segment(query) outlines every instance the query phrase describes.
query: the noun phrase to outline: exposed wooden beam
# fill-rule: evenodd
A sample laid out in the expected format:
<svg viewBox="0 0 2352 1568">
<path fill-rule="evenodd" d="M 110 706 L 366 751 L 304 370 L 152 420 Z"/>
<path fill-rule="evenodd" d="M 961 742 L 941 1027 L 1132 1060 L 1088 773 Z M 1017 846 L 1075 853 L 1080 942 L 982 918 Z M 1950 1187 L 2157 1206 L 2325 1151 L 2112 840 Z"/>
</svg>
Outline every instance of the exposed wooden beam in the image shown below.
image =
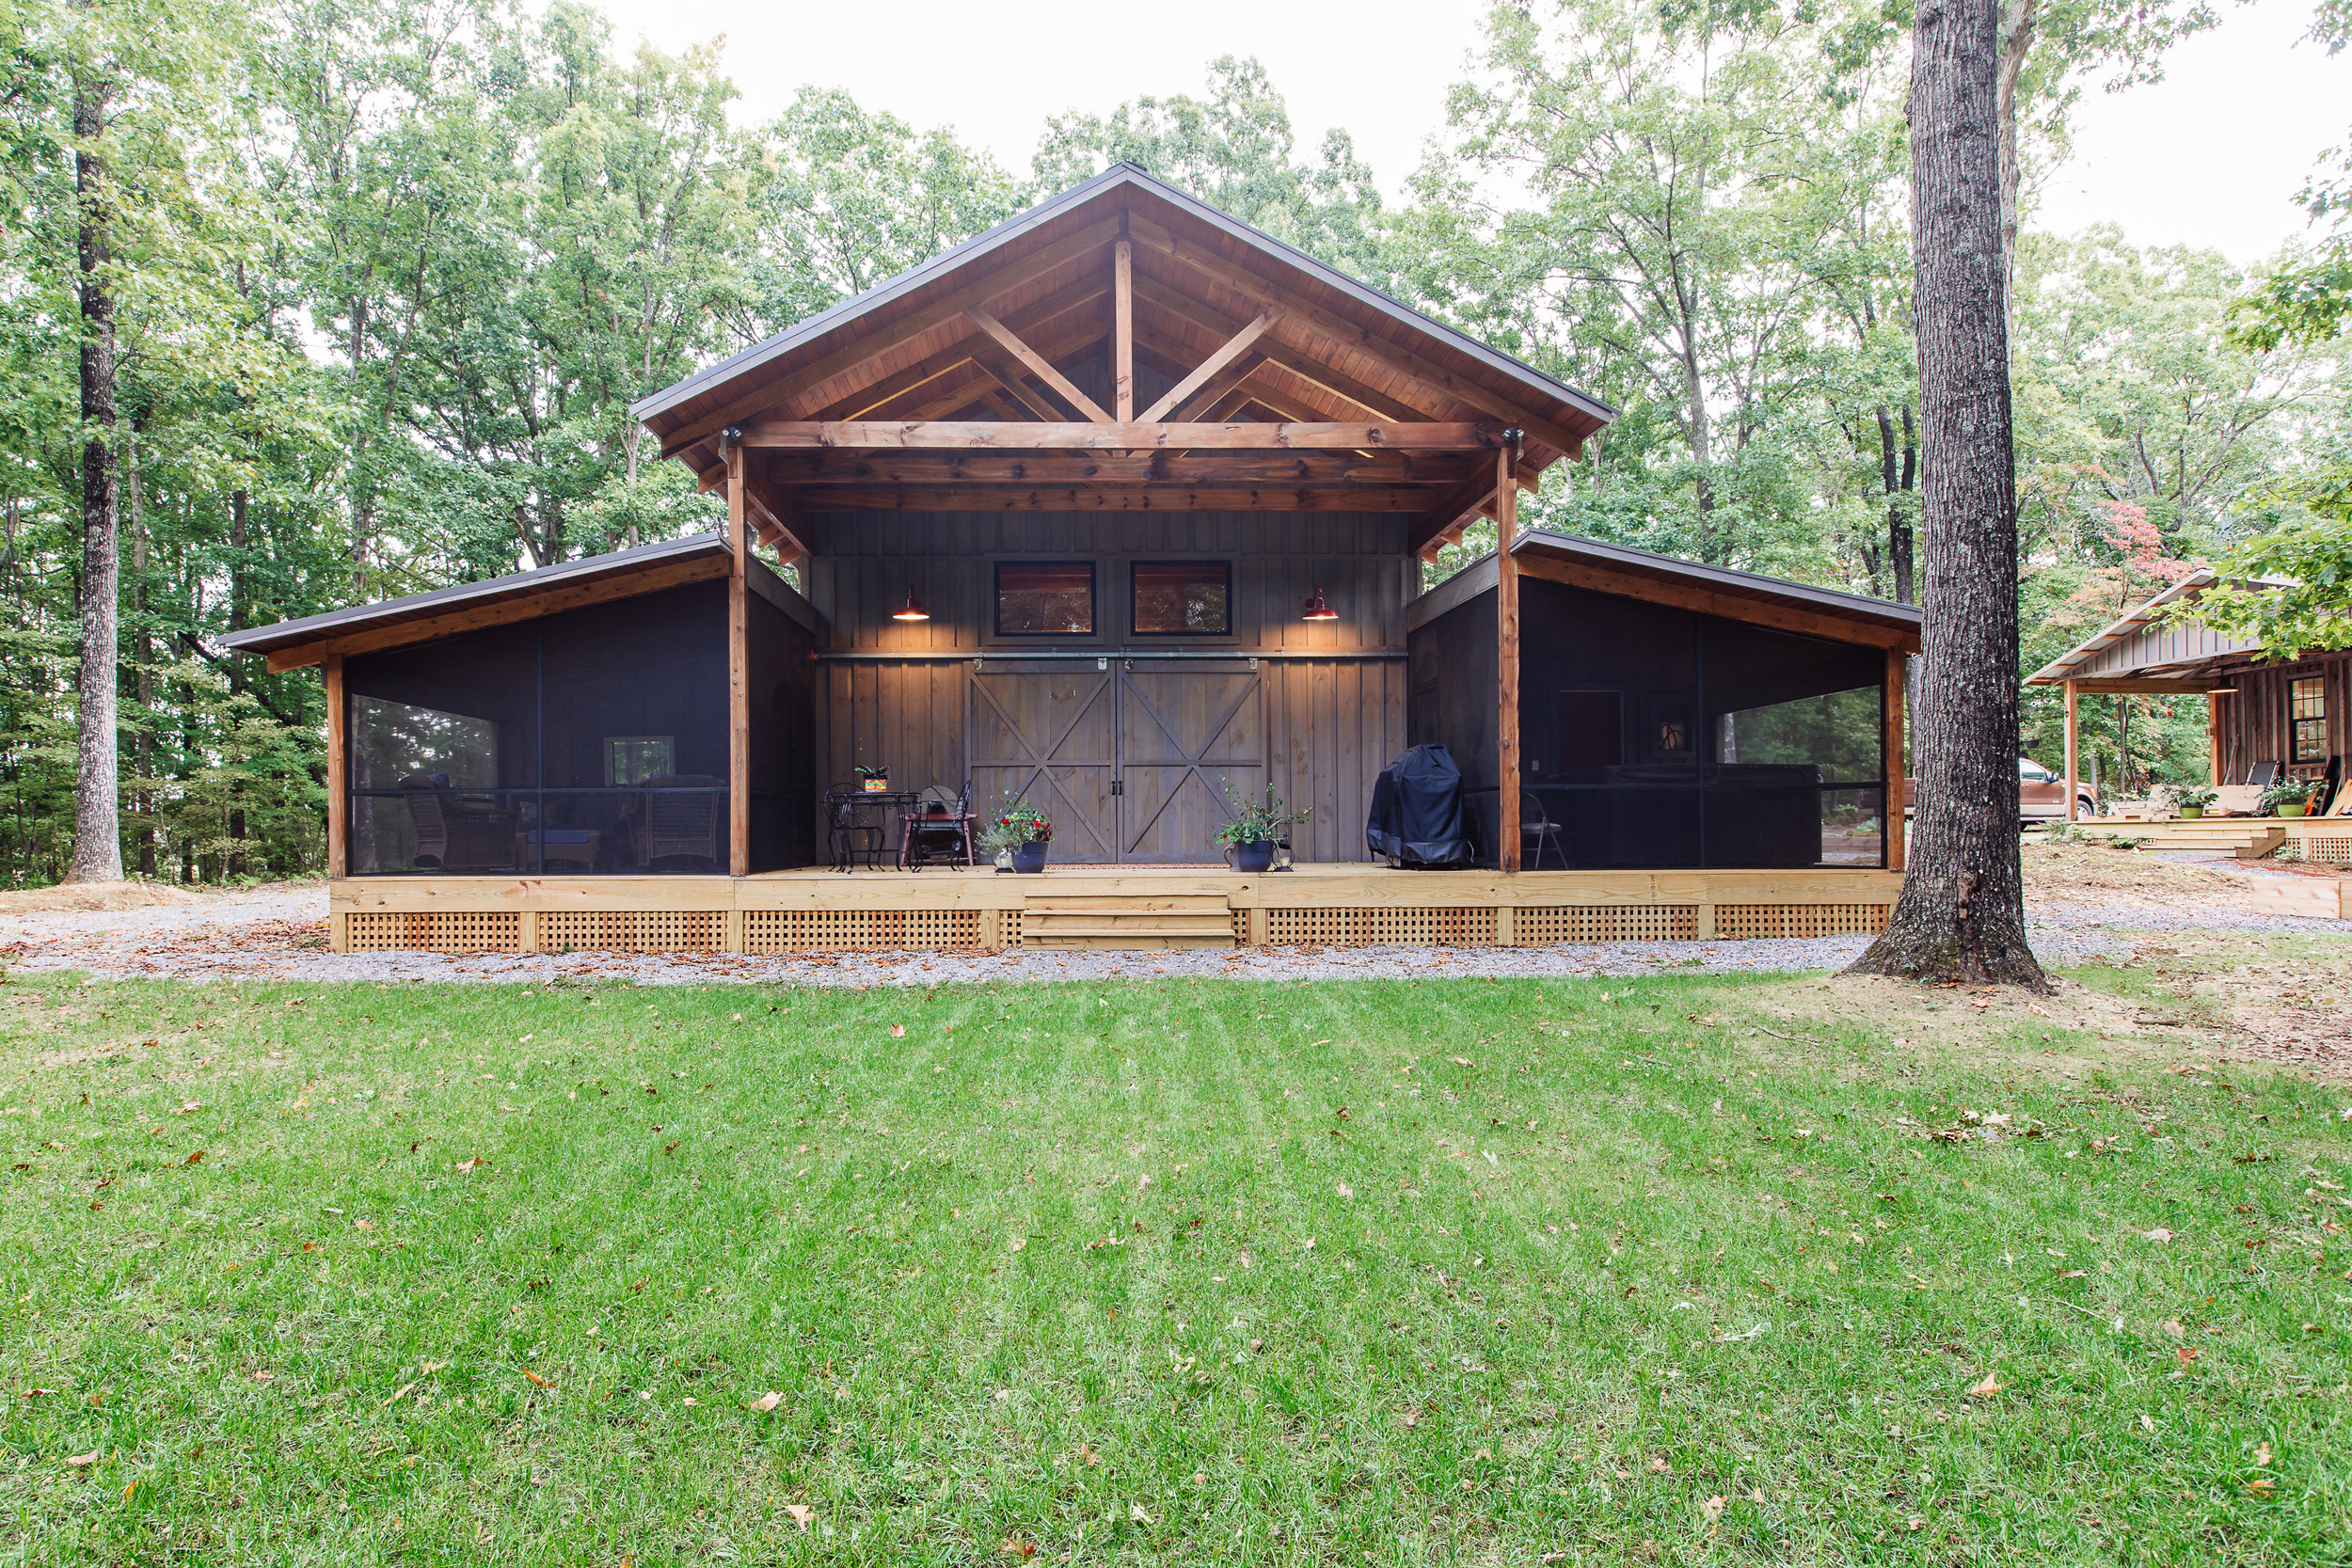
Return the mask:
<svg viewBox="0 0 2352 1568">
<path fill-rule="evenodd" d="M 1237 262 L 1178 236 L 1147 219 L 1130 214 L 1130 234 L 1158 253 L 1266 307 L 1279 308 L 1326 337 L 1364 354 L 1441 393 L 1529 432 L 1571 456 L 1581 453 L 1581 437 L 1569 429 L 1470 378 L 1321 307 Z"/>
<path fill-rule="evenodd" d="M 794 417 L 828 420 L 866 418 L 894 399 L 916 389 L 971 362 L 980 338 L 976 334 L 824 406 L 801 412 Z M 1104 296 L 1110 282 L 1099 275 L 1089 275 L 1003 318 L 1010 329 L 1026 337 L 1042 331 L 1062 317 Z"/>
<path fill-rule="evenodd" d="M 1498 534 L 1497 588 L 1499 847 L 1499 867 L 1505 875 L 1520 872 L 1523 863 L 1521 790 L 1524 775 L 1520 729 L 1520 616 L 1519 572 L 1512 548 L 1516 534 L 1517 482 L 1515 451 L 1507 445 L 1496 451 L 1493 480 Z"/>
<path fill-rule="evenodd" d="M 960 372 L 966 380 L 945 377 L 920 389 L 919 402 L 902 398 L 860 417 L 862 422 L 900 422 L 931 420 L 950 417 L 977 403 L 996 408 L 1002 418 L 1026 420 L 1030 416 L 1015 411 L 1009 401 L 998 394 L 991 404 L 986 391 L 1002 382 L 978 360 L 967 360 Z M 1081 320 L 1072 325 L 1057 340 L 1037 343 L 1041 352 L 1056 361 L 1065 361 L 1099 342 L 1109 333 L 1108 322 Z M 977 336 L 970 342 L 993 348 Z M 1062 417 L 1057 410 L 1052 419 L 1060 423 Z"/>
<path fill-rule="evenodd" d="M 1882 837 L 1885 857 L 1885 870 L 1898 871 L 1905 869 L 1904 768 L 1904 711 L 1907 660 L 1901 650 L 1891 648 L 1885 650 L 1883 675 L 1883 741 L 1884 788 L 1882 800 Z"/>
<path fill-rule="evenodd" d="M 1474 474 L 1456 491 L 1443 498 L 1408 533 L 1407 553 L 1428 559 L 1441 544 L 1454 542 L 1470 520 L 1491 512 L 1495 501 L 1495 475 L 1490 470 Z"/>
<path fill-rule="evenodd" d="M 774 454 L 762 454 L 746 461 L 745 499 L 755 520 L 767 524 L 762 530 L 762 542 L 776 547 L 787 558 L 813 554 L 811 536 L 796 515 L 791 500 L 775 487 Z"/>
<path fill-rule="evenodd" d="M 1030 420 L 1041 423 L 1062 423 L 1062 412 L 1040 392 L 1026 385 L 1015 367 L 977 357 L 974 363 L 1000 391 L 1021 406 Z"/>
<path fill-rule="evenodd" d="M 447 637 L 727 576 L 727 558 L 714 554 L 466 608 L 438 615 L 385 625 L 274 651 L 267 656 L 267 669 L 273 673 L 321 663 L 331 655 L 354 656 Z"/>
<path fill-rule="evenodd" d="M 1096 404 L 1048 360 L 990 312 L 974 308 L 964 315 L 1009 356 L 1062 398 L 1083 418 L 1098 424 L 1115 423 L 1110 414 Z"/>
<path fill-rule="evenodd" d="M 738 878 L 749 875 L 750 776 L 751 765 L 748 603 L 750 561 L 748 471 L 755 458 L 738 447 L 728 453 L 729 471 L 727 536 L 731 553 L 727 584 L 727 627 L 729 713 L 728 775 L 729 875 Z"/>
<path fill-rule="evenodd" d="M 662 455 L 672 455 L 714 433 L 742 421 L 822 383 L 866 367 L 900 344 L 962 316 L 964 312 L 1073 261 L 1101 249 L 1118 237 L 1120 220 L 1114 215 L 974 278 L 925 305 L 762 387 L 748 391 L 662 437 Z"/>
<path fill-rule="evenodd" d="M 324 659 L 326 740 L 327 870 L 330 879 L 342 879 L 348 875 L 347 859 L 349 815 L 347 706 L 343 679 L 343 655 L 330 651 Z"/>
<path fill-rule="evenodd" d="M 1917 650 L 1917 633 L 1911 629 L 1849 618 L 1682 582 L 1580 562 L 1570 562 L 1533 552 L 1517 558 L 1520 575 L 1686 610 L 1842 642 L 1913 652 Z"/>
<path fill-rule="evenodd" d="M 1114 244 L 1114 282 L 1113 381 L 1116 422 L 1134 421 L 1134 288 L 1132 242 L 1123 236 Z"/>
<path fill-rule="evenodd" d="M 1308 449 L 1285 451 L 1251 450 L 1160 450 L 1128 452 L 1061 450 L 1039 451 L 792 450 L 765 453 L 766 480 L 793 487 L 841 484 L 1003 483 L 1058 484 L 1087 483 L 1178 483 L 1213 485 L 1371 483 L 1455 486 L 1474 468 L 1483 473 L 1490 468 L 1483 454 Z"/>
<path fill-rule="evenodd" d="M 1221 344 L 1139 417 L 1139 422 L 1152 423 L 1167 420 L 1168 416 L 1241 356 L 1279 320 L 1279 311 L 1263 311 Z"/>
<path fill-rule="evenodd" d="M 2118 694 L 2202 694 L 2214 690 L 2217 683 L 2216 678 L 2143 676 L 2127 677 L 2084 678 L 2069 683 L 2082 692 Z"/>
<path fill-rule="evenodd" d="M 1277 340 L 1259 343 L 1260 351 L 1272 362 L 1339 397 L 1379 417 L 1394 420 L 1420 420 L 1439 417 L 1433 409 L 1415 406 L 1347 375 Z M 1242 324 L 1164 282 L 1145 277 L 1136 279 L 1136 295 L 1163 311 L 1226 337 L 1238 330 Z"/>
<path fill-rule="evenodd" d="M 1201 419 L 1251 374 L 1263 362 L 1255 353 L 1245 353 L 1208 379 L 1190 398 L 1171 411 L 1168 417 L 1172 422 L 1195 422 Z"/>
<path fill-rule="evenodd" d="M 1403 451 L 1492 451 L 1502 444 L 1502 430 L 1489 424 L 1435 422 L 1363 423 L 1319 422 L 1136 423 L 1121 424 L 1065 423 L 1016 424 L 981 421 L 856 421 L 805 422 L 778 420 L 747 425 L 742 436 L 743 447 L 767 449 L 931 450 L 1062 450 L 1133 451 L 1165 449 L 1281 450 L 1346 448 Z"/>
<path fill-rule="evenodd" d="M 1359 486 L 1257 487 L 1155 485 L 1092 488 L 1081 485 L 1046 487 L 912 485 L 840 485 L 809 492 L 809 504 L 830 511 L 997 511 L 1009 513 L 1068 511 L 1145 515 L 1206 511 L 1243 512 L 1354 512 L 1415 513 L 1427 508 L 1429 492 L 1425 487 L 1366 485 Z"/>
</svg>

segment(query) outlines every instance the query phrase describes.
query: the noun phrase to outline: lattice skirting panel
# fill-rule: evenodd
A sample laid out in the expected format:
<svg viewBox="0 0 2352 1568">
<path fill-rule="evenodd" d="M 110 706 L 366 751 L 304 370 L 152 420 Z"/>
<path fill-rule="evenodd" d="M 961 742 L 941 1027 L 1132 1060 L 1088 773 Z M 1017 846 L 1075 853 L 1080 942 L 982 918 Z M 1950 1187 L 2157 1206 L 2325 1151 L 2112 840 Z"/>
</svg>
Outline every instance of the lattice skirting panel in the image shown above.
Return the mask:
<svg viewBox="0 0 2352 1568">
<path fill-rule="evenodd" d="M 548 911 L 539 916 L 539 946 L 545 953 L 575 950 L 644 953 L 721 950 L 725 943 L 724 913 L 714 911 Z"/>
<path fill-rule="evenodd" d="M 754 911 L 744 914 L 744 950 L 755 955 L 811 951 L 908 950 L 972 950 L 979 946 L 979 911 L 967 910 L 916 910 L 909 911 Z M 1007 915 L 1017 939 L 1018 911 Z"/>
<path fill-rule="evenodd" d="M 520 914 L 496 911 L 445 912 L 355 912 L 346 916 L 348 951 L 514 952 L 521 946 Z"/>
<path fill-rule="evenodd" d="M 1697 905 L 1576 905 L 1516 909 L 1514 920 L 1517 942 L 1522 946 L 1544 946 L 1566 943 L 1638 941 L 1694 941 L 1698 931 Z"/>
<path fill-rule="evenodd" d="M 1716 906 L 1716 933 L 1722 939 L 1804 938 L 1861 934 L 1876 935 L 1885 930 L 1890 906 L 1880 904 L 1836 904 L 1804 905 L 1770 904 L 1740 905 L 1727 904 Z"/>
<path fill-rule="evenodd" d="M 2311 862 L 2352 865 L 2352 837 L 2339 836 L 2313 836 L 2288 840 L 2287 848 L 2299 848 L 2301 860 Z"/>
<path fill-rule="evenodd" d="M 1267 941 L 1274 945 L 1314 944 L 1343 946 L 1387 944 L 1429 945 L 1491 945 L 1496 940 L 1496 910 L 1490 908 L 1438 908 L 1270 909 L 1266 911 Z"/>
</svg>

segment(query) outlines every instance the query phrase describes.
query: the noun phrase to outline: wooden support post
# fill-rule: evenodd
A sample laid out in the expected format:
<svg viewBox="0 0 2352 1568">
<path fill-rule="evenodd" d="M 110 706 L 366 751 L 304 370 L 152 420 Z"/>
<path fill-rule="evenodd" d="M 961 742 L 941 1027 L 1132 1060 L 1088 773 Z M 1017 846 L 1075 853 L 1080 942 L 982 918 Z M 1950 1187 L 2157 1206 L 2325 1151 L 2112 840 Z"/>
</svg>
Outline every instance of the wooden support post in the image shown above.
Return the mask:
<svg viewBox="0 0 2352 1568">
<path fill-rule="evenodd" d="M 1516 533 L 1517 475 L 1517 440 L 1508 438 L 1497 451 L 1496 493 L 1498 586 L 1497 612 L 1499 691 L 1499 867 L 1505 873 L 1518 873 L 1522 866 L 1520 791 L 1522 768 L 1519 728 L 1519 572 L 1512 552 Z"/>
<path fill-rule="evenodd" d="M 1114 385 L 1115 417 L 1120 423 L 1133 422 L 1135 416 L 1134 388 L 1134 318 L 1133 247 L 1131 240 L 1120 238 L 1114 245 Z"/>
<path fill-rule="evenodd" d="M 540 950 L 540 911 L 525 910 L 518 912 L 518 931 L 517 951 L 524 954 L 537 954 Z"/>
<path fill-rule="evenodd" d="M 340 954 L 348 953 L 350 949 L 349 933 L 349 914 L 345 911 L 331 911 L 329 917 L 330 951 Z"/>
<path fill-rule="evenodd" d="M 749 455 L 730 439 L 727 451 L 728 540 L 731 555 L 728 587 L 729 750 L 728 797 L 730 876 L 742 877 L 749 873 L 750 767 L 748 639 L 748 587 L 749 540 L 745 467 Z"/>
<path fill-rule="evenodd" d="M 2209 781 L 2211 787 L 2219 788 L 2222 781 L 2221 736 L 2218 706 L 2221 698 L 2209 691 L 2206 696 L 2208 718 Z"/>
<path fill-rule="evenodd" d="M 327 876 L 335 880 L 348 876 L 347 855 L 349 803 L 347 759 L 347 705 L 345 701 L 342 654 L 330 651 L 324 660 L 324 680 L 326 713 Z"/>
<path fill-rule="evenodd" d="M 2065 682 L 2064 764 L 2066 800 L 2066 820 L 2071 827 L 2078 818 L 2079 787 L 2076 781 L 2077 768 L 2077 730 L 2078 683 L 2071 679 Z"/>
<path fill-rule="evenodd" d="M 1505 904 L 1498 906 L 1495 911 L 1495 928 L 1494 944 L 1501 947 L 1515 947 L 1518 945 L 1516 925 L 1517 907 Z"/>
<path fill-rule="evenodd" d="M 1695 939 L 1701 941 L 1713 941 L 1718 939 L 1717 911 L 1719 906 L 1712 902 L 1703 902 L 1696 906 L 1694 934 Z"/>
<path fill-rule="evenodd" d="M 745 927 L 745 913 L 740 908 L 730 908 L 723 912 L 722 950 L 730 953 L 741 953 L 746 951 Z"/>
<path fill-rule="evenodd" d="M 1267 909 L 1263 905 L 1251 905 L 1247 911 L 1247 933 L 1246 945 L 1255 947 L 1267 945 L 1270 941 L 1270 922 Z"/>
<path fill-rule="evenodd" d="M 1883 675 L 1884 751 L 1885 784 L 1883 815 L 1886 869 L 1899 871 L 1906 865 L 1905 775 L 1904 749 L 1907 657 L 1900 648 L 1890 648 L 1885 652 Z"/>
</svg>

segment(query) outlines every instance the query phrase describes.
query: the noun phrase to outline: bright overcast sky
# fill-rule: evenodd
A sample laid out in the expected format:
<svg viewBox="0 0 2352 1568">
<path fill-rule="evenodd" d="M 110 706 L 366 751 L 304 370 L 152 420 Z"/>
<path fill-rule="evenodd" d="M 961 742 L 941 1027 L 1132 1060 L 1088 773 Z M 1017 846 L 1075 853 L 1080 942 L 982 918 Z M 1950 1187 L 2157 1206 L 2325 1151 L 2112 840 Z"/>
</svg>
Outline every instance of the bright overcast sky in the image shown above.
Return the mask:
<svg viewBox="0 0 2352 1568">
<path fill-rule="evenodd" d="M 772 117 L 804 81 L 847 88 L 858 101 L 924 127 L 945 122 L 1024 175 L 1046 116 L 1071 109 L 1103 113 L 1131 96 L 1201 91 L 1207 62 L 1224 53 L 1257 55 L 1288 101 L 1302 152 L 1334 123 L 1347 128 L 1385 189 L 1394 194 L 1444 119 L 1444 97 L 1476 41 L 1485 0 L 1359 0 L 1355 6 L 1208 0 L 1178 9 L 1049 3 L 976 6 L 909 0 L 888 6 L 790 4 L 750 9 L 696 0 L 602 0 L 624 49 L 642 37 L 669 51 L 723 32 L 746 120 Z M 2352 117 L 2352 52 L 2333 59 L 2299 39 L 2311 12 L 2304 0 L 2265 0 L 2253 7 L 2226 6 L 2222 26 L 2174 50 L 2165 83 L 2084 98 L 2074 158 L 2044 183 L 2039 226 L 2062 231 L 2115 221 L 2136 244 L 2196 244 L 2250 262 L 2304 230 L 2293 198 L 2323 149 L 2344 144 Z"/>
</svg>

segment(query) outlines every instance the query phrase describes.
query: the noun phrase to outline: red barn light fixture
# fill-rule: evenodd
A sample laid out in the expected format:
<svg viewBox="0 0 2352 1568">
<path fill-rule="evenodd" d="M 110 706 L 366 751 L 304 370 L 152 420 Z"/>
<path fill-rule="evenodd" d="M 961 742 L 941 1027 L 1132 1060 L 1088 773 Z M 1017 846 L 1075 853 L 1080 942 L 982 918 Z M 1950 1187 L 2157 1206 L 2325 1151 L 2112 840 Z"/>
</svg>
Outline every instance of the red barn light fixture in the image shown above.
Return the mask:
<svg viewBox="0 0 2352 1568">
<path fill-rule="evenodd" d="M 904 606 L 893 613 L 892 619 L 903 622 L 924 622 L 930 619 L 929 613 L 919 602 L 910 583 Z"/>
<path fill-rule="evenodd" d="M 1321 585 L 1317 583 L 1311 595 L 1306 602 L 1302 619 L 1309 621 L 1331 621 L 1339 618 L 1338 611 L 1330 607 L 1326 600 Z"/>
</svg>

